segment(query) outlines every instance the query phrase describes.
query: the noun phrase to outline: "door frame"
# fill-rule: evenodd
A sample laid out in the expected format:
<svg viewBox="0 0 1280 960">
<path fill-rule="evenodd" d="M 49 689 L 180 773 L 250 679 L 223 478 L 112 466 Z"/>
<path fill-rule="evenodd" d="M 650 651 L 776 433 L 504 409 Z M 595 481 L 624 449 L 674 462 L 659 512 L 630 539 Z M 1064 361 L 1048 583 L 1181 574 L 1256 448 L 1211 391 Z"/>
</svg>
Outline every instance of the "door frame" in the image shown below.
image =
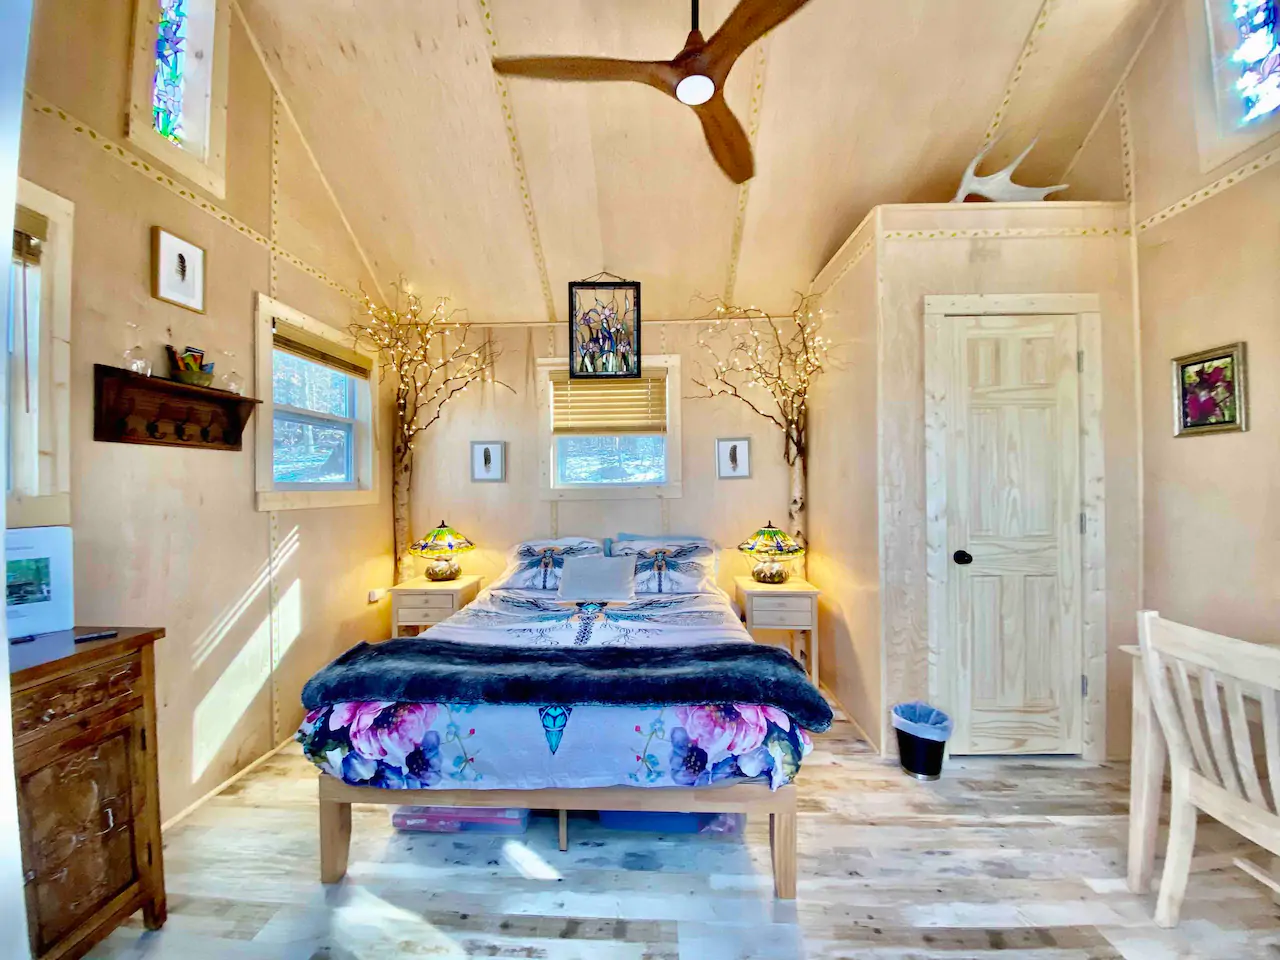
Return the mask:
<svg viewBox="0 0 1280 960">
<path fill-rule="evenodd" d="M 945 457 L 945 426 L 936 397 L 944 395 L 943 370 L 938 333 L 943 324 L 971 316 L 1077 316 L 1081 363 L 1079 378 L 1081 495 L 1084 530 L 1081 537 L 1081 623 L 1082 669 L 1088 691 L 1082 695 L 1081 722 L 1082 758 L 1099 762 L 1105 759 L 1107 682 L 1105 503 L 1106 494 L 1103 431 L 1103 386 L 1100 297 L 1095 294 L 1011 294 L 1007 295 L 932 295 L 924 297 L 925 439 L 927 590 L 928 625 L 928 689 L 933 699 L 946 692 L 939 670 L 940 652 L 949 639 L 948 623 L 938 614 L 946 610 L 949 566 L 945 496 L 927 480 L 942 468 L 938 458 Z"/>
</svg>

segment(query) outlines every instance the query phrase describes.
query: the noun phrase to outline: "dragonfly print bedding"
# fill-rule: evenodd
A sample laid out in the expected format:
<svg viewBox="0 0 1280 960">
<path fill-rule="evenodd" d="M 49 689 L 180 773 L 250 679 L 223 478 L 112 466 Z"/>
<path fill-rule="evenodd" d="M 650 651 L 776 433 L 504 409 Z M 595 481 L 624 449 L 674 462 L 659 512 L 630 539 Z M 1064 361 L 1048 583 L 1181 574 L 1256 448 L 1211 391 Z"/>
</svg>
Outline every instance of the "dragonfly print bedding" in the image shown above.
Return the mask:
<svg viewBox="0 0 1280 960">
<path fill-rule="evenodd" d="M 525 789 L 616 786 L 697 786 L 760 779 L 776 789 L 792 781 L 813 743 L 797 715 L 819 732 L 830 723 L 830 711 L 799 668 L 783 651 L 754 645 L 723 593 L 650 594 L 628 603 L 556 602 L 544 589 L 486 589 L 473 603 L 423 635 L 428 647 L 472 652 L 490 650 L 493 663 L 509 665 L 505 678 L 517 689 L 523 676 L 534 691 L 517 702 L 492 702 L 492 682 L 480 690 L 456 681 L 444 666 L 396 667 L 391 673 L 415 677 L 404 685 L 386 687 L 336 684 L 318 685 L 337 661 L 308 683 L 308 713 L 297 735 L 307 757 L 324 771 L 351 784 L 397 789 Z M 688 660 L 692 665 L 682 683 L 647 695 L 649 702 L 615 702 L 621 684 L 615 683 L 600 697 L 584 693 L 582 682 L 546 679 L 563 665 L 535 665 L 536 657 L 579 659 L 604 678 L 619 672 L 600 658 L 614 658 L 627 669 L 661 674 L 661 663 Z M 732 675 L 739 660 L 769 660 L 768 672 L 753 682 Z M 795 702 L 780 701 L 775 692 L 790 685 Z M 368 649 L 392 654 L 394 641 Z M 631 660 L 653 667 L 625 666 Z"/>
</svg>

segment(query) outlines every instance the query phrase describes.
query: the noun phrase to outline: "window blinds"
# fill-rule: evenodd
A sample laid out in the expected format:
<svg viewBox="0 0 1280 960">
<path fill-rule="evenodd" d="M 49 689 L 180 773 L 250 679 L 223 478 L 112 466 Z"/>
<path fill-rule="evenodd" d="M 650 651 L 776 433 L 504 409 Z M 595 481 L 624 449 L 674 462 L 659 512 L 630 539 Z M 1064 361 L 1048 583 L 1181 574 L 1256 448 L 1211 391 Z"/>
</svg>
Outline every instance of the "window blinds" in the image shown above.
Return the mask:
<svg viewBox="0 0 1280 960">
<path fill-rule="evenodd" d="M 47 218 L 24 207 L 18 206 L 15 211 L 15 226 L 13 234 L 13 255 L 15 260 L 24 261 L 32 265 L 40 263 L 42 244 L 49 238 L 49 224 Z"/>
<path fill-rule="evenodd" d="M 666 373 L 664 369 L 660 374 L 636 379 L 602 380 L 569 378 L 567 371 L 553 371 L 550 376 L 552 388 L 552 430 L 556 434 L 661 434 L 667 431 L 667 392 Z"/>
<path fill-rule="evenodd" d="M 288 323 L 277 318 L 273 325 L 273 347 L 363 379 L 370 378 L 374 361 L 357 351 Z"/>
</svg>

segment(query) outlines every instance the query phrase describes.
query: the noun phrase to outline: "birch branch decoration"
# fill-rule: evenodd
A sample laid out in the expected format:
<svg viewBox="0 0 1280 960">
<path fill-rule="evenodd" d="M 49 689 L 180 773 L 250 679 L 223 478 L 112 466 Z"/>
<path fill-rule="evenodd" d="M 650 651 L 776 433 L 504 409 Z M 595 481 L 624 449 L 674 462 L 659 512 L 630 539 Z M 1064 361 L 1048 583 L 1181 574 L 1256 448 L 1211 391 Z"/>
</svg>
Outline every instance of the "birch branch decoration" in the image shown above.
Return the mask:
<svg viewBox="0 0 1280 960">
<path fill-rule="evenodd" d="M 419 297 L 396 285 L 396 307 L 375 303 L 367 294 L 362 297 L 360 319 L 349 328 L 358 345 L 378 352 L 381 378 L 394 377 L 395 429 L 392 456 L 393 517 L 396 583 L 412 577 L 410 507 L 415 443 L 420 434 L 441 419 L 445 407 L 463 394 L 476 382 L 485 381 L 512 389 L 492 376 L 500 352 L 488 339 L 478 345 L 469 344 L 470 325 L 461 320 L 462 311 L 449 307 L 447 300 L 439 300 L 428 312 Z"/>
<path fill-rule="evenodd" d="M 783 456 L 790 469 L 789 533 L 803 545 L 807 544 L 807 436 L 809 391 L 813 381 L 823 370 L 830 344 L 820 333 L 824 311 L 815 307 L 813 298 L 803 296 L 790 316 L 773 316 L 754 307 L 742 308 L 717 301 L 709 318 L 710 326 L 699 333 L 699 342 L 713 361 L 691 379 L 704 391 L 702 398 L 729 397 L 747 406 L 753 412 L 783 432 Z"/>
</svg>

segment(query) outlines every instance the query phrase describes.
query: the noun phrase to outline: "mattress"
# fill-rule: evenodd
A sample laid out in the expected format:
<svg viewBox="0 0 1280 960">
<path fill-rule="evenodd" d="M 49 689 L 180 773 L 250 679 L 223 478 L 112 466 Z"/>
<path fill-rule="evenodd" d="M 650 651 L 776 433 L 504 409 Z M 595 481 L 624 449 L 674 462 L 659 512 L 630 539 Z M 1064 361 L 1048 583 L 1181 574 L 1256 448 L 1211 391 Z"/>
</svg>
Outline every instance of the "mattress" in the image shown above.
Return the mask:
<svg viewBox="0 0 1280 960">
<path fill-rule="evenodd" d="M 461 703 L 341 702 L 310 711 L 297 734 L 306 756 L 322 770 L 350 784 L 395 789 L 529 789 L 618 786 L 689 787 L 760 779 L 775 789 L 791 782 L 812 746 L 809 734 L 778 708 L 749 704 L 697 704 L 654 706 L 466 704 Z M 752 642 L 723 593 L 643 597 L 630 604 L 559 604 L 548 591 L 498 590 L 482 592 L 472 604 L 426 633 L 434 639 L 519 646 L 667 646 L 677 644 Z"/>
</svg>

